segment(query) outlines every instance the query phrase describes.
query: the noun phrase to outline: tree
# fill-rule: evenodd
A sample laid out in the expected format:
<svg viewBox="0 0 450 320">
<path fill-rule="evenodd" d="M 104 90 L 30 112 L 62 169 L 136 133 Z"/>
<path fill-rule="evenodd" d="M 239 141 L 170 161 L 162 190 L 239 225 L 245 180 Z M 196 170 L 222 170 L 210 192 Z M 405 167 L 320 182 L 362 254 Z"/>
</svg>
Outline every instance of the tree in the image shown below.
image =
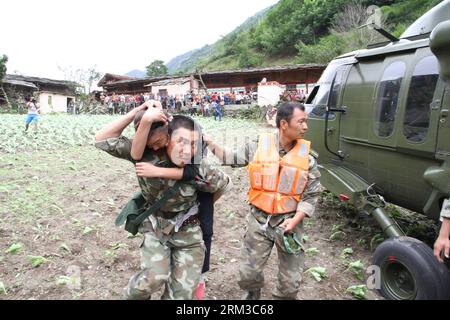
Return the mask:
<svg viewBox="0 0 450 320">
<path fill-rule="evenodd" d="M 162 60 L 154 60 L 150 65 L 146 67 L 148 77 L 153 77 L 157 76 L 166 75 L 168 74 L 168 69 L 167 67 Z"/>
<path fill-rule="evenodd" d="M 2 55 L 0 58 L 0 84 L 6 74 L 7 69 L 6 64 L 8 60 L 8 57 L 6 55 Z"/>
<path fill-rule="evenodd" d="M 88 90 L 88 94 L 89 92 L 90 94 L 93 83 L 101 79 L 102 75 L 101 73 L 96 70 L 95 71 L 95 66 L 91 68 L 89 68 L 86 72 L 86 83 Z"/>
<path fill-rule="evenodd" d="M 338 35 L 351 34 L 351 36 L 347 36 L 347 41 L 346 45 L 350 50 L 363 48 L 372 43 L 384 41 L 387 40 L 372 28 L 367 27 L 361 28 L 359 27 L 371 22 L 376 22 L 378 26 L 387 29 L 385 18 L 382 15 L 381 10 L 378 12 L 374 12 L 368 7 L 355 1 L 343 7 L 342 11 L 336 14 L 331 24 L 330 33 Z M 374 18 L 372 17 L 377 15 L 380 17 Z"/>
<path fill-rule="evenodd" d="M 9 100 L 8 96 L 3 87 L 2 82 L 3 79 L 6 74 L 7 69 L 6 64 L 8 60 L 8 58 L 6 55 L 2 55 L 0 58 L 0 92 L 1 96 L 3 96 L 10 110 L 11 108 L 12 110 L 12 105 L 10 100 Z"/>
<path fill-rule="evenodd" d="M 87 69 L 82 69 L 80 68 L 76 69 L 72 66 L 67 67 L 63 68 L 58 65 L 58 69 L 63 73 L 65 80 L 74 82 L 78 84 L 82 89 L 84 94 L 87 95 L 91 92 L 91 89 L 95 81 L 99 81 L 102 76 L 100 72 L 96 70 L 96 65 Z"/>
</svg>

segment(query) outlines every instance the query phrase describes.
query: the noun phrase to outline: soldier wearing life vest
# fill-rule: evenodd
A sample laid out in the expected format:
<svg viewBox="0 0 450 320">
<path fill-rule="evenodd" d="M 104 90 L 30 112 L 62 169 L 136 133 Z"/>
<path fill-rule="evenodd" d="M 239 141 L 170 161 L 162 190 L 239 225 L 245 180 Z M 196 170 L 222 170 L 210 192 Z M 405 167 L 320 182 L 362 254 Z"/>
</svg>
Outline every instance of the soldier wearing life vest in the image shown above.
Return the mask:
<svg viewBox="0 0 450 320">
<path fill-rule="evenodd" d="M 250 206 L 247 229 L 241 250 L 241 258 L 238 283 L 245 292 L 244 299 L 259 299 L 261 289 L 264 285 L 263 269 L 275 244 L 278 254 L 278 282 L 273 297 L 281 299 L 296 299 L 301 279 L 304 255 L 302 240 L 303 219 L 312 216 L 321 191 L 320 176 L 317 166 L 316 157 L 310 149 L 310 142 L 302 139 L 308 128 L 304 105 L 297 102 L 283 102 L 278 108 L 276 119 L 277 131 L 261 134 L 256 141 L 246 143 L 238 150 L 227 150 L 208 139 L 208 145 L 215 155 L 226 164 L 241 166 L 248 165 L 250 184 L 248 199 Z"/>
</svg>

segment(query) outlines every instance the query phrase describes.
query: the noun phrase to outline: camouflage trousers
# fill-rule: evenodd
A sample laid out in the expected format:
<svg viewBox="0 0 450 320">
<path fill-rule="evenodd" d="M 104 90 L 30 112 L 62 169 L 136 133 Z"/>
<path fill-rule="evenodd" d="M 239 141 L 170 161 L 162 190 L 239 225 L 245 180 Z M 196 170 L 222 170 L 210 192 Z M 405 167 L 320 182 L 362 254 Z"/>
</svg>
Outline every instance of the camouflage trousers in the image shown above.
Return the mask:
<svg viewBox="0 0 450 320">
<path fill-rule="evenodd" d="M 293 254 L 288 253 L 284 245 L 283 234 L 280 229 L 277 233 L 277 226 L 267 225 L 266 229 L 262 229 L 264 222 L 258 221 L 251 212 L 248 217 L 247 230 L 243 240 L 243 244 L 241 250 L 241 259 L 238 279 L 238 283 L 242 290 L 251 291 L 259 290 L 264 287 L 264 278 L 263 269 L 269 257 L 274 244 L 277 248 L 278 260 L 278 264 L 277 285 L 276 290 L 273 294 L 274 298 L 283 299 L 296 299 L 302 277 L 304 258 L 304 252 L 301 250 Z M 294 229 L 300 240 L 302 236 L 302 222 Z"/>
<path fill-rule="evenodd" d="M 146 221 L 143 225 L 144 240 L 140 247 L 141 253 L 141 263 L 142 271 L 132 276 L 127 287 L 125 289 L 125 298 L 130 299 L 141 300 L 150 299 L 152 294 L 157 292 L 164 286 L 166 287 L 161 299 L 180 300 L 186 300 L 193 299 L 195 290 L 197 288 L 200 277 L 205 254 L 205 247 L 202 237 L 202 233 L 199 225 L 182 226 L 178 232 L 171 231 L 169 235 L 164 234 L 163 230 L 155 228 L 154 230 L 151 223 Z"/>
</svg>

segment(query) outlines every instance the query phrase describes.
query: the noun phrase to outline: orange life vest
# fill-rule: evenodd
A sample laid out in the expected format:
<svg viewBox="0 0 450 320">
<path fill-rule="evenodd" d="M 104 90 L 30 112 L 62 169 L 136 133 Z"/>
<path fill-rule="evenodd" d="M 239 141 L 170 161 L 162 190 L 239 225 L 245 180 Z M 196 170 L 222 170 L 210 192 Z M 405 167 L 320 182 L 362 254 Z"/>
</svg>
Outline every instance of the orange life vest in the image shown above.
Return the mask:
<svg viewBox="0 0 450 320">
<path fill-rule="evenodd" d="M 249 202 L 266 213 L 269 214 L 279 214 L 295 212 L 299 201 L 308 181 L 310 142 L 302 139 L 297 140 L 296 144 L 284 157 L 280 158 L 275 135 L 267 133 L 259 136 L 258 146 L 252 162 L 248 166 L 250 179 Z"/>
</svg>

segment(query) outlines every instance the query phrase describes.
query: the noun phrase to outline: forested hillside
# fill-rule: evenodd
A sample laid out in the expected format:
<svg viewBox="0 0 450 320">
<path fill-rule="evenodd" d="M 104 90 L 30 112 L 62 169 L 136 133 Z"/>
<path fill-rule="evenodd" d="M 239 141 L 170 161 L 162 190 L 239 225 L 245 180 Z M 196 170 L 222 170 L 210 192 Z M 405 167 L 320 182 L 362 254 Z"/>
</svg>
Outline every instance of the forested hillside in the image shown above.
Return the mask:
<svg viewBox="0 0 450 320">
<path fill-rule="evenodd" d="M 299 63 L 326 63 L 336 56 L 345 52 L 365 47 L 370 43 L 385 40 L 374 31 L 364 28 L 357 29 L 357 27 L 365 24 L 369 16 L 367 8 L 372 5 L 380 7 L 381 21 L 385 29 L 398 36 L 415 20 L 432 7 L 441 2 L 440 0 L 280 0 L 277 4 L 248 19 L 245 23 L 212 45 L 207 45 L 200 49 L 194 50 L 171 60 L 168 64 L 170 74 L 189 72 L 197 70 L 218 70 Z"/>
</svg>

